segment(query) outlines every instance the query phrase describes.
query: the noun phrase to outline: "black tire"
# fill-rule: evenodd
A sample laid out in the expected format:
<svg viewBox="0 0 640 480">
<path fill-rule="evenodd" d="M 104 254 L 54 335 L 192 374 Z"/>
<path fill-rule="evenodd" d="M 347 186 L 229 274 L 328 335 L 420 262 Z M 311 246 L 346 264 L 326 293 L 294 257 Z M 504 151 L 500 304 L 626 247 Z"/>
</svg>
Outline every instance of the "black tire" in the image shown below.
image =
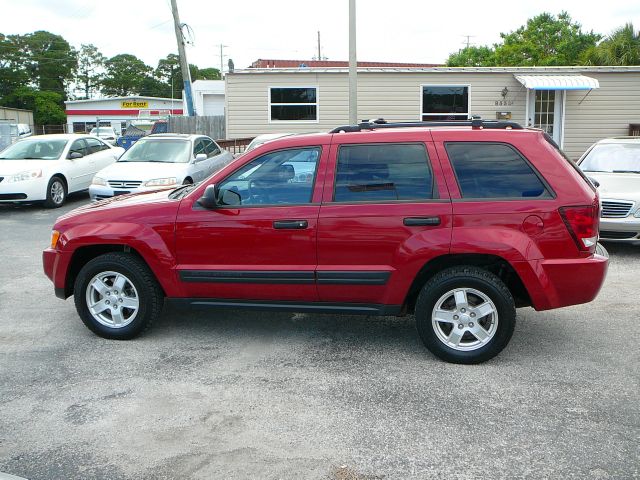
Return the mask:
<svg viewBox="0 0 640 480">
<path fill-rule="evenodd" d="M 80 271 L 76 279 L 74 287 L 74 300 L 77 311 L 84 324 L 92 331 L 103 338 L 123 340 L 134 338 L 149 328 L 155 318 L 159 316 L 162 310 L 164 298 L 162 291 L 150 269 L 139 257 L 128 253 L 108 253 L 95 258 L 88 262 Z M 138 308 L 133 320 L 125 326 L 111 327 L 99 322 L 90 311 L 87 302 L 87 289 L 94 276 L 104 272 L 115 272 L 124 275 L 137 292 Z M 126 311 L 121 308 L 121 312 Z"/>
<path fill-rule="evenodd" d="M 415 310 L 416 326 L 420 337 L 424 344 L 434 355 L 448 362 L 462 364 L 476 364 L 489 360 L 498 354 L 505 348 L 512 336 L 515 327 L 516 317 L 515 303 L 509 290 L 499 277 L 486 270 L 471 266 L 461 266 L 447 269 L 433 276 L 423 287 L 418 297 Z M 486 317 L 482 321 L 488 322 L 488 329 L 494 332 L 484 345 L 471 333 L 463 333 L 462 337 L 473 350 L 462 350 L 453 348 L 440 339 L 432 320 L 432 316 L 437 303 L 446 295 L 454 290 L 463 288 L 472 289 L 488 297 L 495 307 L 497 314 L 497 326 L 493 326 L 496 316 Z M 468 326 L 474 326 L 474 323 L 461 324 L 464 332 Z M 448 328 L 445 322 L 437 324 L 444 328 Z M 471 344 L 475 341 L 481 345 L 476 348 Z M 466 316 L 461 322 L 474 320 Z M 459 327 L 453 324 L 449 333 Z M 476 322 L 475 328 L 479 328 L 481 322 Z M 459 319 L 462 314 L 452 317 Z"/>
<path fill-rule="evenodd" d="M 67 187 L 65 181 L 61 177 L 57 176 L 53 176 L 48 183 L 44 205 L 47 208 L 58 208 L 62 206 L 65 202 L 67 197 Z M 53 193 L 54 187 L 56 191 L 61 192 L 61 197 L 57 196 Z"/>
</svg>

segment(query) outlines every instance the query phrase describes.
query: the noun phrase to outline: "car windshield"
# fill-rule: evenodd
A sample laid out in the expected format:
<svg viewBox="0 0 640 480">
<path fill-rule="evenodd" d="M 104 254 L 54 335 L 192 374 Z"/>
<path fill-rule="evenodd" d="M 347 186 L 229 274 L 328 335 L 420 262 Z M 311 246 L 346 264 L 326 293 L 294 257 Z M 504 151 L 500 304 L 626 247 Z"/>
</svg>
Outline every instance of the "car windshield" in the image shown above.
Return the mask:
<svg viewBox="0 0 640 480">
<path fill-rule="evenodd" d="M 617 143 L 615 144 L 600 144 L 595 146 L 587 155 L 580 165 L 580 167 L 583 171 L 592 172 L 631 173 L 640 173 L 640 143 Z"/>
<path fill-rule="evenodd" d="M 174 139 L 140 139 L 133 146 L 122 155 L 118 162 L 150 162 L 173 163 L 187 163 L 190 159 L 190 143 L 188 140 Z"/>
<path fill-rule="evenodd" d="M 112 128 L 106 127 L 102 127 L 100 128 L 95 128 L 91 130 L 91 135 L 102 134 L 114 134 L 114 130 Z"/>
<path fill-rule="evenodd" d="M 5 160 L 22 160 L 26 159 L 43 160 L 55 160 L 60 158 L 68 140 L 63 139 L 31 138 L 29 139 L 21 140 L 9 146 L 0 153 L 0 159 Z"/>
</svg>

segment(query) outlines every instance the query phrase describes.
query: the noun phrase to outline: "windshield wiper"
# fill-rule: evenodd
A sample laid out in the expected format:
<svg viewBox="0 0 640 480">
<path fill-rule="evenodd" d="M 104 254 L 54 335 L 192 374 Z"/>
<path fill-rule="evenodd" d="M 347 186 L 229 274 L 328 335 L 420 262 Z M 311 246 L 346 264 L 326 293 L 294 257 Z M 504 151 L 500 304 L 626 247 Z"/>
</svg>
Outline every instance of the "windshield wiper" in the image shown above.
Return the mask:
<svg viewBox="0 0 640 480">
<path fill-rule="evenodd" d="M 636 170 L 612 170 L 612 173 L 640 173 L 640 171 Z"/>
<path fill-rule="evenodd" d="M 198 185 L 196 184 L 186 184 L 188 185 L 183 185 L 175 189 L 169 193 L 169 198 L 174 199 L 182 198 L 194 188 Z"/>
</svg>

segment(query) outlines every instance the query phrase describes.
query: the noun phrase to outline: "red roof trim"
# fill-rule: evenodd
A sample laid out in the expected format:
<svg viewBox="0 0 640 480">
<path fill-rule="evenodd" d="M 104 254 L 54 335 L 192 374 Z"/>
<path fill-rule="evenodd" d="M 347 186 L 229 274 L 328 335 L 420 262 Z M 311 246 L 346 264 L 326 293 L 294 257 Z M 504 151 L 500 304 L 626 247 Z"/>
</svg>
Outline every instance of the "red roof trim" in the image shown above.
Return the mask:
<svg viewBox="0 0 640 480">
<path fill-rule="evenodd" d="M 139 110 L 135 109 L 125 109 L 103 110 L 85 110 L 69 109 L 65 111 L 66 115 L 78 116 L 81 115 L 91 115 L 89 116 L 98 115 L 107 115 L 130 116 L 136 116 L 139 114 Z M 182 115 L 184 110 L 180 109 L 174 109 L 170 112 L 175 115 Z M 144 109 L 152 112 L 160 110 L 170 110 L 168 109 Z"/>
<path fill-rule="evenodd" d="M 266 59 L 259 59 L 251 64 L 250 68 L 299 68 L 302 63 L 307 67 L 311 68 L 318 67 L 348 67 L 348 61 L 316 60 L 288 60 Z M 443 67 L 443 64 L 409 63 L 393 62 L 379 62 L 357 61 L 358 67 L 369 68 L 422 68 Z"/>
</svg>

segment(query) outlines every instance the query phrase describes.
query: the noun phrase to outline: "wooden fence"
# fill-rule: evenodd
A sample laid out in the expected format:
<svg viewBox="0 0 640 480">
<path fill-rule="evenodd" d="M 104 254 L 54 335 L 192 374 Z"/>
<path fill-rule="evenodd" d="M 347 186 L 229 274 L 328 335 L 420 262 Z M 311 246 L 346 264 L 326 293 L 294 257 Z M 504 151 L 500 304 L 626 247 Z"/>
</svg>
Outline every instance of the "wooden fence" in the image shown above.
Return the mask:
<svg viewBox="0 0 640 480">
<path fill-rule="evenodd" d="M 226 139 L 225 116 L 195 116 L 191 117 L 183 116 L 170 116 L 168 122 L 168 132 L 173 133 L 198 134 L 206 135 L 214 139 Z"/>
</svg>

